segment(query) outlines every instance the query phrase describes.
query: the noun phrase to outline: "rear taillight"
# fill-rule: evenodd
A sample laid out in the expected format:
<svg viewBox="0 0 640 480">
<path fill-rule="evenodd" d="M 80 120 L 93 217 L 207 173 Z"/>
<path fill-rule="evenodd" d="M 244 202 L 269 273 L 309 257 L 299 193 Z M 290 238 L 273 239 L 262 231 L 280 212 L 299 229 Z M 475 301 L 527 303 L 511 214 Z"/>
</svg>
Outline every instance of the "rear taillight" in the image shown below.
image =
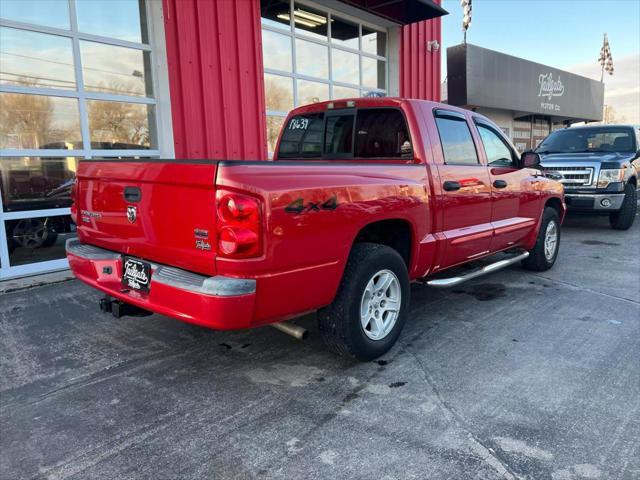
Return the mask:
<svg viewBox="0 0 640 480">
<path fill-rule="evenodd" d="M 222 191 L 216 193 L 218 224 L 217 228 L 218 250 L 218 255 L 230 258 L 246 258 L 259 256 L 262 252 L 260 200 L 241 194 Z"/>
<path fill-rule="evenodd" d="M 78 186 L 77 179 L 74 180 L 70 188 L 70 198 L 72 202 L 70 209 L 70 215 L 73 222 L 77 224 L 77 200 Z"/>
</svg>

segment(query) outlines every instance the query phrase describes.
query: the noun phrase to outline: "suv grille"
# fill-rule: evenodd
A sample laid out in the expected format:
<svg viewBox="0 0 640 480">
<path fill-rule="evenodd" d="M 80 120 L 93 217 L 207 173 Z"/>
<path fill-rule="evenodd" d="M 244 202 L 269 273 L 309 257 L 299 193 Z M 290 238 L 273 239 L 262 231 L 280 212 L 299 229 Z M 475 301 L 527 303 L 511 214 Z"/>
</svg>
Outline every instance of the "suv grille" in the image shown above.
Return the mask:
<svg viewBox="0 0 640 480">
<path fill-rule="evenodd" d="M 559 174 L 561 174 L 563 178 L 559 181 L 567 187 L 573 187 L 588 186 L 592 185 L 594 173 L 594 167 L 562 167 L 542 167 L 542 170 L 546 172 L 553 172 Z"/>
</svg>

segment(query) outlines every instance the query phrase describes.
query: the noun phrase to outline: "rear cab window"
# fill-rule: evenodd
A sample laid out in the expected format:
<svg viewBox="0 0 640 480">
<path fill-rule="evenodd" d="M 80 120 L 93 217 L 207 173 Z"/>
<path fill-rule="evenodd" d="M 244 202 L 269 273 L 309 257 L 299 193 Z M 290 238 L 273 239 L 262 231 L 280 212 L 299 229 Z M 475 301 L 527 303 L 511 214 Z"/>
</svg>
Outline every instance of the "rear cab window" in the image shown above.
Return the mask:
<svg viewBox="0 0 640 480">
<path fill-rule="evenodd" d="M 293 116 L 284 127 L 276 158 L 281 159 L 320 159 L 329 160 L 333 159 L 394 160 L 413 160 L 413 148 L 406 120 L 401 110 L 394 107 L 378 108 L 346 109 L 329 111 L 322 113 Z"/>
<path fill-rule="evenodd" d="M 480 165 L 474 141 L 468 124 L 464 115 L 455 112 L 443 111 L 442 110 L 435 113 L 435 119 L 443 153 L 445 165 L 460 165 L 475 166 Z"/>
</svg>

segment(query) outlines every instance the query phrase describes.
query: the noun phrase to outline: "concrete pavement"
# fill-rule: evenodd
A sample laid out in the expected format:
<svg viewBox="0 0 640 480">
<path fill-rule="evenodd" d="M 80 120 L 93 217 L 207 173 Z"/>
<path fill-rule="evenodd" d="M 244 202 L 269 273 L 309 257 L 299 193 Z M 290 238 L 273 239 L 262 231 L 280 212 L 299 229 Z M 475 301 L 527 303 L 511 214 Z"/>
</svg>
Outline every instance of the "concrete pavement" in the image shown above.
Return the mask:
<svg viewBox="0 0 640 480">
<path fill-rule="evenodd" d="M 312 315 L 299 321 L 311 330 L 310 339 L 301 343 L 271 328 L 237 332 L 208 331 L 159 316 L 116 320 L 97 311 L 98 294 L 74 280 L 0 295 L 0 478 L 103 479 L 271 478 L 488 479 L 511 478 L 567 480 L 640 478 L 640 221 L 628 232 L 611 231 L 605 218 L 570 218 L 563 230 L 560 256 L 553 270 L 538 275 L 514 267 L 446 292 L 414 285 L 410 318 L 397 346 L 380 361 L 358 364 L 328 354 L 315 332 Z"/>
</svg>

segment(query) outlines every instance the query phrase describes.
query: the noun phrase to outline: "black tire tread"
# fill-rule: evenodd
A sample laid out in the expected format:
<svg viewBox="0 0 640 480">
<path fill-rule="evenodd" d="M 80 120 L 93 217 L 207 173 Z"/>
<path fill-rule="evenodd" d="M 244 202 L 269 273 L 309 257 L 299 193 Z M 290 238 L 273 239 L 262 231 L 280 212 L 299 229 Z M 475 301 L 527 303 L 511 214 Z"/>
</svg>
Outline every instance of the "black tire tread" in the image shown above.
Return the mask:
<svg viewBox="0 0 640 480">
<path fill-rule="evenodd" d="M 553 262 L 549 263 L 546 258 L 544 252 L 544 238 L 547 225 L 551 219 L 555 219 L 558 227 L 558 244 L 556 248 L 556 259 L 560 245 L 560 219 L 557 211 L 552 207 L 545 207 L 540 228 L 534 248 L 529 251 L 529 257 L 522 261 L 522 265 L 525 269 L 539 272 L 549 270 L 555 262 L 555 257 Z"/>
<path fill-rule="evenodd" d="M 609 218 L 611 227 L 616 230 L 628 230 L 633 225 L 637 210 L 637 193 L 636 186 L 631 183 L 627 183 L 625 187 L 625 195 L 623 203 L 619 211 L 611 214 Z"/>
</svg>

